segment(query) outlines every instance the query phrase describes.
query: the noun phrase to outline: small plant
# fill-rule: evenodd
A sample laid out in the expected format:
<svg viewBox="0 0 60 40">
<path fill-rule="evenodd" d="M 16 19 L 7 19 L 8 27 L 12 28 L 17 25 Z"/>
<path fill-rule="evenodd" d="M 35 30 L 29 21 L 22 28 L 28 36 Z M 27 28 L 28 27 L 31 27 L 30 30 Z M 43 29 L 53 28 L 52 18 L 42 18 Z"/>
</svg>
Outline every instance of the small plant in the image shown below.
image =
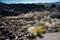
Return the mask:
<svg viewBox="0 0 60 40">
<path fill-rule="evenodd" d="M 36 26 L 34 27 L 29 27 L 27 30 L 31 36 L 35 36 L 40 35 L 43 33 L 43 30 L 41 26 Z"/>
</svg>

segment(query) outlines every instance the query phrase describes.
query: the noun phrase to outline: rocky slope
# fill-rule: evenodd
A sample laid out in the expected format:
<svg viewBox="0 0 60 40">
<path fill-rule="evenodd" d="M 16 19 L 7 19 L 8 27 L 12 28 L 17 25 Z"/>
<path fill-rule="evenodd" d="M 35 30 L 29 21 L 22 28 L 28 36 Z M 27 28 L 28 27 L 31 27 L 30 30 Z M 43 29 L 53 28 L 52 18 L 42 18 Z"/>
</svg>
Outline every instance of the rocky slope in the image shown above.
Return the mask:
<svg viewBox="0 0 60 40">
<path fill-rule="evenodd" d="M 51 8 L 46 8 L 42 5 L 30 4 L 8 4 L 0 3 L 0 40 L 28 40 L 29 39 L 28 36 L 30 35 L 27 31 L 26 29 L 31 26 L 34 27 L 34 26 L 38 26 L 39 25 L 43 27 L 44 32 L 49 33 L 53 32 L 57 32 L 60 31 L 60 13 L 55 11 L 56 12 L 47 11 L 50 10 L 50 9 Z M 55 10 L 55 8 L 53 8 L 51 9 L 52 11 L 52 9 Z M 37 37 L 33 38 L 36 39 L 36 38 Z M 57 13 L 58 13 L 58 14 L 57 15 Z M 55 29 L 55 27 L 56 27 L 56 28 Z M 38 38 L 38 40 L 39 40 L 39 39 Z"/>
</svg>

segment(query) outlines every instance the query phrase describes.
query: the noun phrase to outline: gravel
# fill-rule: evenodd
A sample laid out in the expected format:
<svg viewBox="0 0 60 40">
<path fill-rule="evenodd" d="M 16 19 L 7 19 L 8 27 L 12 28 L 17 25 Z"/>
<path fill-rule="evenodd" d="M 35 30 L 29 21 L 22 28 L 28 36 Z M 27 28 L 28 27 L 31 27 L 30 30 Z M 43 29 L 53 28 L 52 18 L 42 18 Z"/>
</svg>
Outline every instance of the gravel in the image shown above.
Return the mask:
<svg viewBox="0 0 60 40">
<path fill-rule="evenodd" d="M 44 38 L 41 38 L 37 37 L 36 40 L 60 40 L 60 32 L 55 32 L 57 33 L 50 33 L 42 34 Z"/>
<path fill-rule="evenodd" d="M 46 34 L 42 34 L 42 35 L 44 38 L 39 38 L 38 36 L 34 38 L 31 38 L 31 39 L 28 38 L 29 35 L 31 35 L 27 32 L 27 30 L 26 30 L 28 27 L 30 27 L 30 26 L 41 25 L 41 26 L 44 26 L 45 28 L 44 23 L 42 23 L 40 24 L 40 20 L 38 20 L 38 19 L 41 19 L 39 18 L 37 19 L 37 20 L 32 17 L 32 18 L 29 17 L 30 18 L 24 19 L 25 17 L 21 19 L 20 17 L 19 19 L 17 18 L 17 19 L 8 19 L 6 18 L 6 19 L 5 18 L 4 19 L 3 18 L 0 20 L 0 40 L 12 40 L 13 39 L 13 40 L 16 40 L 17 39 L 17 40 L 26 40 L 29 39 L 29 40 L 60 40 L 60 32 L 55 32 L 55 33 L 46 33 Z M 49 20 L 45 20 L 50 23 L 49 20 L 51 20 L 52 18 L 49 18 Z M 60 24 L 59 24 L 59 30 L 58 31 L 60 31 Z M 46 18 L 44 19 L 44 18 L 42 18 L 43 20 L 48 19 Z M 28 21 L 27 19 L 29 19 Z M 60 20 L 60 19 L 59 20 L 57 19 L 60 22 L 59 20 Z M 54 19 L 53 22 L 55 19 Z M 27 38 L 26 38 L 27 35 Z M 33 19 L 34 19 L 34 20 Z M 35 21 L 36 20 L 36 21 Z M 41 24 L 42 24 L 42 25 Z M 47 30 L 48 31 L 48 30 Z M 49 31 L 50 32 L 50 31 Z"/>
</svg>

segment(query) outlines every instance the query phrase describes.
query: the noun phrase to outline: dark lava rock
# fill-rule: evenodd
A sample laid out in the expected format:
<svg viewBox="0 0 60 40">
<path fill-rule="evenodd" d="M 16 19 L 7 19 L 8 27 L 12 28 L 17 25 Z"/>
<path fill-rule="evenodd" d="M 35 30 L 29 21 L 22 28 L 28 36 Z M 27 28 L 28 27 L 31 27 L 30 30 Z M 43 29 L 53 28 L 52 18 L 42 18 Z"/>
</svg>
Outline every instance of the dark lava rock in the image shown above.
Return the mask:
<svg viewBox="0 0 60 40">
<path fill-rule="evenodd" d="M 20 40 L 23 40 L 23 38 L 20 38 Z"/>
<path fill-rule="evenodd" d="M 23 37 L 19 35 L 18 38 Z"/>
<path fill-rule="evenodd" d="M 2 29 L 5 29 L 0 27 L 0 31 L 4 30 Z"/>
<path fill-rule="evenodd" d="M 39 35 L 39 38 L 45 38 L 41 35 Z"/>
<path fill-rule="evenodd" d="M 57 29 L 55 29 L 55 32 L 59 32 L 59 30 Z"/>
<path fill-rule="evenodd" d="M 24 32 L 26 30 L 22 29 L 21 32 Z"/>
<path fill-rule="evenodd" d="M 15 39 L 15 35 L 9 35 L 9 39 Z"/>
<path fill-rule="evenodd" d="M 8 35 L 12 35 L 13 33 L 12 32 L 8 32 Z"/>
<path fill-rule="evenodd" d="M 5 35 L 10 31 L 6 30 L 3 30 L 1 31 L 3 35 Z"/>
<path fill-rule="evenodd" d="M 5 40 L 5 38 L 0 38 L 0 40 Z"/>
<path fill-rule="evenodd" d="M 53 14 L 52 13 L 51 18 L 59 18 L 60 20 L 60 14 Z"/>
<path fill-rule="evenodd" d="M 6 39 L 4 35 L 0 37 L 0 40 L 5 40 Z"/>
<path fill-rule="evenodd" d="M 0 36 L 2 36 L 2 32 L 0 30 Z"/>
</svg>

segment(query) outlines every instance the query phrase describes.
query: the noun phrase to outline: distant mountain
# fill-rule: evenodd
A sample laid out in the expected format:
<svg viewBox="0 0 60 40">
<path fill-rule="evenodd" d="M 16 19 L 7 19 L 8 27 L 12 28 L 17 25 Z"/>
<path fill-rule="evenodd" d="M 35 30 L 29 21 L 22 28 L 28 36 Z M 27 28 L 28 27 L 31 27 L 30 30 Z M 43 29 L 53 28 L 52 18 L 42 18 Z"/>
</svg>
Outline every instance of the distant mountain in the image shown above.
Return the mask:
<svg viewBox="0 0 60 40">
<path fill-rule="evenodd" d="M 47 3 L 43 3 L 39 2 L 41 3 L 10 3 L 13 4 L 60 4 L 60 2 L 53 2 Z M 0 3 L 4 3 L 2 2 L 0 2 Z M 6 2 L 5 4 L 7 4 Z"/>
<path fill-rule="evenodd" d="M 41 3 L 35 3 L 38 4 L 60 4 L 60 2 L 53 2 L 47 3 L 43 3 L 39 2 Z"/>
<path fill-rule="evenodd" d="M 60 2 L 54 2 L 54 4 L 60 4 Z"/>
<path fill-rule="evenodd" d="M 36 3 L 34 4 L 41 5 L 49 5 L 54 4 L 59 5 L 60 3 L 60 2 L 52 2 L 50 3 Z"/>
</svg>

